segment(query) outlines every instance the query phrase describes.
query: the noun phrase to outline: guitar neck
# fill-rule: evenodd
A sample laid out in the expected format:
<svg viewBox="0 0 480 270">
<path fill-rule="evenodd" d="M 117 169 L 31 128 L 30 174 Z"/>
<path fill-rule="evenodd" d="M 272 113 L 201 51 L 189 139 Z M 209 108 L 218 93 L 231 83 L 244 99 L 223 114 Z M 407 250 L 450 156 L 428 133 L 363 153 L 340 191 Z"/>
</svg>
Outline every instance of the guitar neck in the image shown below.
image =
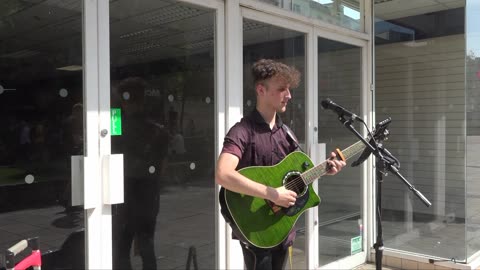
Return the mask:
<svg viewBox="0 0 480 270">
<path fill-rule="evenodd" d="M 314 181 L 327 173 L 327 165 L 328 165 L 327 161 L 325 161 L 320 164 L 301 174 L 302 179 L 303 179 L 306 185 L 308 185 L 314 182 Z M 345 160 L 347 160 L 364 150 L 366 147 L 362 141 L 359 141 L 354 144 L 348 147 L 341 151 L 345 158 Z"/>
</svg>

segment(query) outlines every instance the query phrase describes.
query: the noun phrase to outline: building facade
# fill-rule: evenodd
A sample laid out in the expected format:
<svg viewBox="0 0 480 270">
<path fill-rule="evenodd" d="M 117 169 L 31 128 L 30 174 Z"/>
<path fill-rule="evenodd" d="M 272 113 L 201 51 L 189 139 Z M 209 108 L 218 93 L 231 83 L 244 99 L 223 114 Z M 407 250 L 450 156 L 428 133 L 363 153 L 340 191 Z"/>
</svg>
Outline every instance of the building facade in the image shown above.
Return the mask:
<svg viewBox="0 0 480 270">
<path fill-rule="evenodd" d="M 214 180 L 215 164 L 227 131 L 256 105 L 250 69 L 252 63 L 261 58 L 272 58 L 294 66 L 302 72 L 301 81 L 282 119 L 296 134 L 303 149 L 315 163 L 320 163 L 331 150 L 346 148 L 360 140 L 341 123 L 334 112 L 320 108 L 321 101 L 329 98 L 364 119 L 371 131 L 379 121 L 391 118 L 388 139 L 382 144 L 397 160 L 399 172 L 414 188 L 413 192 L 401 178 L 391 173 L 383 177 L 382 188 L 377 190 L 376 161 L 372 156 L 359 166 L 347 167 L 334 177 L 323 177 L 312 184 L 322 200 L 320 206 L 307 211 L 296 223 L 297 238 L 293 247 L 292 265 L 294 269 L 351 269 L 368 261 L 374 261 L 379 219 L 383 229 L 383 264 L 405 269 L 476 269 L 480 264 L 480 184 L 480 44 L 480 2 L 476 0 L 161 0 L 45 0 L 10 0 L 0 2 L 0 248 L 4 250 L 22 239 L 38 237 L 46 268 L 89 269 L 125 268 L 129 263 L 136 269 L 148 264 L 150 268 L 243 269 L 242 251 L 220 213 L 217 194 L 219 189 Z M 368 136 L 368 129 L 357 121 L 351 125 L 363 136 Z M 433 204 L 428 208 L 417 194 L 422 194 Z M 380 197 L 382 214 L 378 219 L 375 209 Z"/>
</svg>

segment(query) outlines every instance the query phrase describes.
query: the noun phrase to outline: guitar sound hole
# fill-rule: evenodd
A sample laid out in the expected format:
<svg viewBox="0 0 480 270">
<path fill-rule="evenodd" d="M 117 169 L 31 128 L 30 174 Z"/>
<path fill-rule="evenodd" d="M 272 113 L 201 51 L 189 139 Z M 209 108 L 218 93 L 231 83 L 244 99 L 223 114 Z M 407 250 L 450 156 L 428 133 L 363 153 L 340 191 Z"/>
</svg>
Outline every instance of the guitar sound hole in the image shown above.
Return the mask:
<svg viewBox="0 0 480 270">
<path fill-rule="evenodd" d="M 302 174 L 300 172 L 292 171 L 294 172 L 289 172 L 285 177 L 283 183 L 283 185 L 289 190 L 291 190 L 297 193 L 297 196 L 302 196 L 306 193 L 307 189 L 300 175 Z"/>
</svg>

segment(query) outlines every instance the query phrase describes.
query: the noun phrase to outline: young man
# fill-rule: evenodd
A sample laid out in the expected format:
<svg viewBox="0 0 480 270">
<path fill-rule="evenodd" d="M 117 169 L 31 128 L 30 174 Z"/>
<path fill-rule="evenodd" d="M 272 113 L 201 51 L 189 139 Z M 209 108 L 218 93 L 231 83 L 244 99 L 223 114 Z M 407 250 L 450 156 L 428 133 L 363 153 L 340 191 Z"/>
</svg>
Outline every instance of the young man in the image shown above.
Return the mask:
<svg viewBox="0 0 480 270">
<path fill-rule="evenodd" d="M 223 197 L 224 188 L 235 192 L 265 199 L 270 201 L 279 206 L 287 208 L 295 204 L 297 194 L 293 191 L 289 190 L 282 186 L 278 188 L 269 187 L 251 180 L 236 171 L 242 168 L 252 166 L 268 166 L 277 164 L 286 156 L 297 149 L 295 139 L 289 137 L 278 114 L 284 112 L 291 97 L 290 88 L 297 88 L 300 78 L 300 73 L 294 68 L 272 60 L 262 59 L 253 64 L 252 72 L 256 94 L 256 109 L 230 129 L 224 141 L 224 145 L 217 164 L 216 177 L 217 183 L 223 187 L 219 196 Z M 292 233 L 283 243 L 275 247 L 267 249 L 258 248 L 241 241 L 245 264 L 247 269 L 265 270 L 280 269 L 284 266 L 288 246 L 292 244 L 294 236 L 294 229 Z M 333 151 L 330 155 L 329 166 L 330 164 L 329 174 L 333 175 L 341 170 L 345 163 L 336 159 Z M 221 210 L 228 222 L 229 218 L 225 208 Z M 241 238 L 235 229 L 233 224 L 234 238 Z"/>
</svg>

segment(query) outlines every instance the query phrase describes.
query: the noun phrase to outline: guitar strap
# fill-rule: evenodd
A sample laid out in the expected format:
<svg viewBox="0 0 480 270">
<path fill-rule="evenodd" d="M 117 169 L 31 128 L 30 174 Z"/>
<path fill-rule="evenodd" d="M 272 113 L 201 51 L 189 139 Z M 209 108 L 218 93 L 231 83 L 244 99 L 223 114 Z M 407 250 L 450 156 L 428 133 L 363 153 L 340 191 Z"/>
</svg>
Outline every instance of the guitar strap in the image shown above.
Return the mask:
<svg viewBox="0 0 480 270">
<path fill-rule="evenodd" d="M 287 136 L 287 140 L 288 138 L 292 141 L 296 147 L 297 148 L 303 152 L 304 152 L 300 145 L 299 146 L 298 140 L 295 135 L 294 135 L 292 131 L 286 124 L 282 124 L 282 129 L 286 132 Z"/>
</svg>

